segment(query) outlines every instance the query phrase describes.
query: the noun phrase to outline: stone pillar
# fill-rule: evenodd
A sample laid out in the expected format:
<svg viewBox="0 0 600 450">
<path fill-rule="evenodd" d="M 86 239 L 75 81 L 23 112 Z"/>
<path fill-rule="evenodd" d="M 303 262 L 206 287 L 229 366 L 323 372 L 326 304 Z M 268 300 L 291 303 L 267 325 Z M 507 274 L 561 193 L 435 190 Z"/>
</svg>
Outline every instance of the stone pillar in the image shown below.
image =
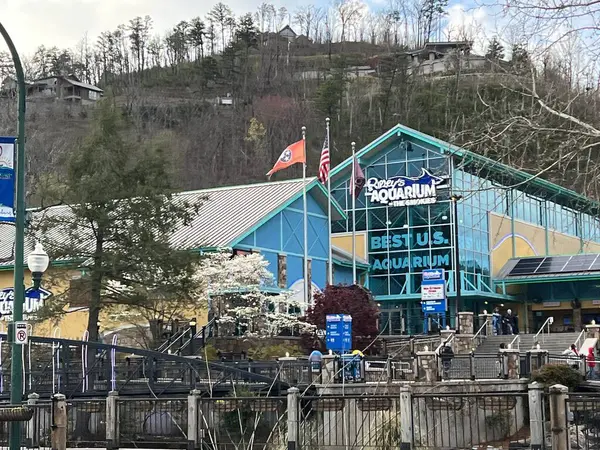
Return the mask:
<svg viewBox="0 0 600 450">
<path fill-rule="evenodd" d="M 530 445 L 531 450 L 541 450 L 543 446 L 545 437 L 544 434 L 544 418 L 543 411 L 544 407 L 543 398 L 543 386 L 536 382 L 535 382 L 528 385 L 529 414 L 530 420 L 530 434 L 531 438 Z"/>
<path fill-rule="evenodd" d="M 110 391 L 106 400 L 106 433 L 107 449 L 115 449 L 119 448 L 119 425 L 118 392 L 114 391 Z"/>
<path fill-rule="evenodd" d="M 600 342 L 600 325 L 594 324 L 587 324 L 586 327 L 587 337 L 590 338 L 594 338 L 599 340 Z"/>
<path fill-rule="evenodd" d="M 66 398 L 63 394 L 54 394 L 52 398 L 52 417 L 51 444 L 53 450 L 66 450 L 67 446 L 67 426 L 68 420 Z"/>
<path fill-rule="evenodd" d="M 337 366 L 336 361 L 337 357 L 334 355 L 323 355 L 322 361 L 322 365 L 321 378 L 324 385 L 334 384 L 337 380 L 337 376 L 336 372 Z"/>
<path fill-rule="evenodd" d="M 199 400 L 202 392 L 198 390 L 192 390 L 188 396 L 188 400 L 187 404 L 188 408 L 188 424 L 187 428 L 188 448 L 199 448 L 200 437 L 199 434 Z"/>
<path fill-rule="evenodd" d="M 470 354 L 475 348 L 473 340 L 473 334 L 456 334 L 453 344 L 455 354 Z"/>
<path fill-rule="evenodd" d="M 486 323 L 486 327 L 485 328 L 482 332 L 483 335 L 488 336 L 493 336 L 492 318 L 492 314 L 484 313 L 486 314 L 480 314 L 478 315 L 479 319 L 479 322 L 478 329 L 485 323 Z M 475 330 L 475 332 L 478 331 L 478 330 Z"/>
<path fill-rule="evenodd" d="M 287 288 L 287 256 L 284 254 L 278 254 L 278 272 L 277 283 L 279 287 L 284 289 Z"/>
<path fill-rule="evenodd" d="M 473 335 L 474 333 L 474 313 L 470 312 L 458 312 L 458 324 L 459 324 L 457 332 L 458 334 Z"/>
<path fill-rule="evenodd" d="M 287 403 L 287 439 L 288 443 L 287 448 L 289 450 L 296 450 L 298 447 L 299 415 L 299 390 L 295 387 L 288 388 Z"/>
<path fill-rule="evenodd" d="M 519 379 L 520 375 L 520 353 L 518 349 L 501 349 L 500 354 L 503 366 L 503 374 L 506 379 Z"/>
<path fill-rule="evenodd" d="M 38 412 L 39 410 L 35 409 L 35 405 L 36 405 L 38 401 L 40 396 L 35 393 L 28 394 L 27 405 L 34 409 L 34 414 L 32 419 L 27 422 L 27 434 L 28 438 L 26 444 L 27 448 L 39 448 L 39 429 L 40 431 L 39 422 L 40 418 Z"/>
<path fill-rule="evenodd" d="M 547 350 L 537 349 L 533 349 L 528 352 L 529 364 L 530 374 L 538 370 L 549 362 L 549 353 Z"/>
<path fill-rule="evenodd" d="M 417 366 L 415 371 L 416 377 L 419 381 L 425 381 L 430 383 L 434 383 L 438 381 L 438 377 L 439 371 L 438 367 L 437 356 L 434 351 L 425 351 L 421 352 L 417 352 L 415 360 Z"/>
<path fill-rule="evenodd" d="M 413 425 L 412 408 L 412 402 L 410 386 L 405 384 L 400 387 L 400 418 L 401 424 L 400 429 L 401 439 L 400 450 L 410 450 L 412 446 L 413 434 L 412 423 Z"/>
<path fill-rule="evenodd" d="M 281 381 L 282 381 L 291 385 L 295 385 L 299 384 L 298 375 L 297 371 L 295 370 L 297 367 L 294 363 L 298 359 L 295 357 L 278 357 L 280 377 Z"/>
<path fill-rule="evenodd" d="M 551 446 L 552 450 L 569 450 L 570 446 L 570 438 L 568 429 L 566 401 L 567 399 L 568 388 L 565 386 L 557 384 L 550 387 L 549 391 L 550 401 L 550 419 L 551 441 Z"/>
<path fill-rule="evenodd" d="M 582 330 L 582 316 L 581 303 L 577 301 L 573 306 L 573 323 L 574 329 L 578 332 Z"/>
<path fill-rule="evenodd" d="M 440 331 L 440 336 L 441 342 L 439 343 L 443 343 L 447 341 L 454 335 L 455 335 L 455 330 L 446 329 Z M 450 344 L 453 349 L 454 349 L 454 347 L 452 343 Z"/>
</svg>

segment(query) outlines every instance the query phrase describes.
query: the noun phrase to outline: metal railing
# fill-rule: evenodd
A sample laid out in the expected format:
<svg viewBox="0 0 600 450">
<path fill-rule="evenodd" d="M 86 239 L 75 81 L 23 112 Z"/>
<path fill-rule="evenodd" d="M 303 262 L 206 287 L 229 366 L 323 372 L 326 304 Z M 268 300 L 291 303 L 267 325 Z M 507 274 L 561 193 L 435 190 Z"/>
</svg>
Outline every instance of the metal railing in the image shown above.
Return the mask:
<svg viewBox="0 0 600 450">
<path fill-rule="evenodd" d="M 507 348 L 520 350 L 520 335 L 516 335 L 510 343 L 509 344 Z"/>
<path fill-rule="evenodd" d="M 472 348 L 476 348 L 480 346 L 487 337 L 487 327 L 489 323 L 489 319 L 486 319 L 483 324 L 475 334 L 472 339 Z"/>
<path fill-rule="evenodd" d="M 582 330 L 575 341 L 574 344 L 578 353 L 586 338 L 586 330 L 584 327 Z"/>
<path fill-rule="evenodd" d="M 553 317 L 548 317 L 539 330 L 534 336 L 533 342 L 539 342 L 539 337 L 541 333 L 542 338 L 541 342 L 545 342 L 545 336 L 546 334 L 550 335 L 550 326 L 553 322 L 554 321 Z M 547 327 L 547 332 L 545 332 L 545 331 Z"/>
<path fill-rule="evenodd" d="M 435 353 L 439 355 L 441 348 L 448 344 L 452 343 L 455 337 L 455 334 L 452 334 L 452 335 L 445 340 L 446 341 L 441 342 L 439 346 L 435 349 Z"/>
</svg>

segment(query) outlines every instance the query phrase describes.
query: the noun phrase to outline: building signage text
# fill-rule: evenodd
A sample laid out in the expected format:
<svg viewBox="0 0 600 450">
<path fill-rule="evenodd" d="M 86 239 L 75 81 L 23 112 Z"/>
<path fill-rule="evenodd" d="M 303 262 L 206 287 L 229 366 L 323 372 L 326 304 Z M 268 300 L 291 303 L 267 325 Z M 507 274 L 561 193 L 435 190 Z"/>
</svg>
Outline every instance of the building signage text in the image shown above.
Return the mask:
<svg viewBox="0 0 600 450">
<path fill-rule="evenodd" d="M 434 176 L 427 169 L 422 169 L 422 173 L 417 177 L 398 176 L 387 179 L 369 178 L 365 185 L 365 196 L 369 198 L 371 203 L 398 207 L 418 205 L 433 204 L 437 202 L 437 188 L 442 188 L 446 180 L 440 177 Z"/>
<path fill-rule="evenodd" d="M 46 299 L 53 295 L 52 293 L 44 289 L 36 289 L 30 288 L 25 291 L 25 301 L 23 309 L 24 314 L 28 315 L 32 315 L 43 307 Z M 12 320 L 13 307 L 14 303 L 14 288 L 7 288 L 0 290 L 0 308 L 1 320 Z M 28 317 L 30 320 L 32 317 Z"/>
<path fill-rule="evenodd" d="M 413 248 L 417 247 L 424 248 L 432 245 L 436 246 L 449 245 L 450 243 L 442 231 L 438 231 L 431 234 L 427 232 L 415 233 L 413 236 L 412 243 L 409 233 L 399 234 L 391 234 L 388 236 L 372 236 L 370 239 L 370 250 L 407 248 L 411 248 L 411 242 Z"/>
</svg>

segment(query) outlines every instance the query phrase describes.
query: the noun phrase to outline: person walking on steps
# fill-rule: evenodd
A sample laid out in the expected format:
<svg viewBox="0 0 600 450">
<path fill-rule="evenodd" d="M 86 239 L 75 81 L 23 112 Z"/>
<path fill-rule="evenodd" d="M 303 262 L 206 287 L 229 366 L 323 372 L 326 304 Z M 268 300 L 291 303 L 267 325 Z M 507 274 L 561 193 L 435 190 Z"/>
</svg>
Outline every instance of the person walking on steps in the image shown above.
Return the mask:
<svg viewBox="0 0 600 450">
<path fill-rule="evenodd" d="M 595 365 L 596 367 L 594 351 L 593 347 L 588 348 L 588 354 L 586 358 L 587 365 L 588 371 L 587 376 L 588 374 L 588 379 L 592 380 L 596 378 L 595 375 Z"/>
</svg>

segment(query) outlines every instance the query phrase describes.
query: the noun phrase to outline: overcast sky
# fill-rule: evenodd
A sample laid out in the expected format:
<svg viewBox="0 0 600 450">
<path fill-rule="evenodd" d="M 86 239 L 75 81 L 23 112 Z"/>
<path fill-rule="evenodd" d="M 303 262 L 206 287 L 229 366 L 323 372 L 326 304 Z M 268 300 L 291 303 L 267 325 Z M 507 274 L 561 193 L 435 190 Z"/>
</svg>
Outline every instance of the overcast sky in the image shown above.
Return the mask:
<svg viewBox="0 0 600 450">
<path fill-rule="evenodd" d="M 30 56 L 39 45 L 54 46 L 65 48 L 73 48 L 86 33 L 93 42 L 102 31 L 111 30 L 137 16 L 150 15 L 153 19 L 155 32 L 162 34 L 181 20 L 188 20 L 196 16 L 204 16 L 217 0 L 0 0 L 1 21 L 15 42 L 19 52 Z M 223 2 L 232 8 L 235 14 L 239 14 L 254 11 L 263 0 L 227 0 Z M 463 22 L 466 16 L 467 23 L 476 13 L 470 11 L 464 14 L 460 13 L 461 5 L 454 0 L 450 18 L 456 22 Z M 300 4 L 305 4 L 306 0 L 270 0 L 278 7 L 284 6 L 293 11 Z M 370 8 L 375 9 L 380 5 L 388 3 L 384 0 L 367 0 Z M 325 4 L 327 0 L 316 0 L 313 2 Z"/>
</svg>

